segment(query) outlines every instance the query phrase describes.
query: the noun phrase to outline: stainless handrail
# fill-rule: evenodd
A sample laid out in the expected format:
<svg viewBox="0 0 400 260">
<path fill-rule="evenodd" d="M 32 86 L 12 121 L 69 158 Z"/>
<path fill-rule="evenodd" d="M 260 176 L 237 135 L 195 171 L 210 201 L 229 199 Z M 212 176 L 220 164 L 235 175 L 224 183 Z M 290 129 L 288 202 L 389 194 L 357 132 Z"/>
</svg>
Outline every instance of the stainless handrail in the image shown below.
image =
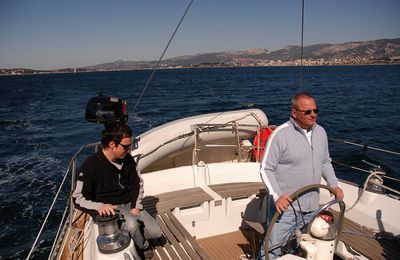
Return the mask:
<svg viewBox="0 0 400 260">
<path fill-rule="evenodd" d="M 70 201 L 66 203 L 70 205 L 70 210 L 69 214 L 71 214 L 73 207 L 72 196 L 71 196 L 74 189 L 75 182 L 76 166 L 76 160 L 78 156 L 85 150 L 91 147 L 97 147 L 99 144 L 99 142 L 84 145 L 78 149 L 72 157 L 65 172 L 62 180 L 60 184 L 57 192 L 55 195 L 44 220 L 26 259 L 30 259 L 32 255 L 36 248 L 37 243 L 42 233 L 50 215 L 63 187 L 64 187 L 66 179 L 71 171 L 72 178 L 69 199 Z M 53 243 L 53 245 L 49 255 L 49 260 L 52 255 L 56 253 L 55 248 L 57 243 Z M 53 241 L 57 241 L 61 233 L 58 231 Z M 70 221 L 68 225 L 72 225 L 72 219 L 73 218 L 69 217 Z M 62 222 L 65 220 L 63 215 Z M 65 216 L 65 211 L 64 214 Z"/>
<path fill-rule="evenodd" d="M 198 152 L 201 151 L 201 138 L 198 137 L 201 133 L 217 131 L 232 131 L 232 138 L 234 138 L 236 143 L 231 145 L 225 145 L 227 144 L 219 145 L 205 145 L 202 147 L 211 147 L 218 148 L 223 147 L 221 148 L 228 147 L 236 147 L 238 156 L 238 158 L 241 158 L 240 141 L 240 137 L 239 133 L 241 129 L 240 127 L 256 127 L 257 129 L 261 126 L 257 124 L 239 124 L 234 121 L 228 123 L 218 124 L 198 124 L 194 125 L 193 134 L 195 137 L 194 142 L 194 146 L 192 154 L 192 164 L 194 165 L 198 163 Z"/>
<path fill-rule="evenodd" d="M 263 125 L 263 123 L 259 117 L 254 113 L 249 113 L 239 118 L 229 121 L 225 123 L 217 124 L 197 124 L 197 126 L 200 126 L 200 130 L 203 131 L 210 131 L 213 129 L 215 129 L 224 125 L 228 125 L 241 120 L 249 116 L 253 117 L 257 122 L 257 125 L 245 124 L 237 124 L 240 126 L 257 126 L 259 127 Z M 181 134 L 166 141 L 145 154 L 140 154 L 140 159 L 142 159 L 150 155 L 158 150 L 164 146 L 179 140 L 182 139 L 190 137 L 195 135 L 196 126 L 195 128 L 194 126 L 193 130 L 183 134 Z M 209 127 L 204 127 L 207 126 Z"/>
<path fill-rule="evenodd" d="M 348 141 L 346 140 L 335 138 L 329 138 L 329 141 L 332 141 L 337 142 L 354 146 L 359 147 L 360 147 L 366 150 L 368 149 L 376 151 L 383 152 L 389 154 L 400 156 L 400 152 L 393 151 L 386 149 L 375 147 L 371 146 L 366 143 L 362 144 L 357 143 Z"/>
</svg>

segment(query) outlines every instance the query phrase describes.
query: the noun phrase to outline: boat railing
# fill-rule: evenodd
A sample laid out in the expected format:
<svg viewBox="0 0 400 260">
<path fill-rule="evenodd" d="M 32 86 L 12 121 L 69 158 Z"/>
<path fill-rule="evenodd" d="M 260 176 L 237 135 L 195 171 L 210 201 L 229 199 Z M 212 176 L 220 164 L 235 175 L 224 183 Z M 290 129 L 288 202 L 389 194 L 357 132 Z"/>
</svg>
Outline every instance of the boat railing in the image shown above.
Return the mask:
<svg viewBox="0 0 400 260">
<path fill-rule="evenodd" d="M 78 157 L 82 154 L 82 152 L 90 148 L 94 148 L 95 153 L 96 152 L 100 144 L 99 142 L 84 145 L 77 150 L 70 160 L 69 164 L 63 176 L 62 180 L 50 206 L 45 218 L 37 235 L 29 253 L 26 259 L 30 259 L 30 258 L 35 250 L 38 242 L 52 212 L 55 204 L 58 199 L 61 192 L 66 185 L 66 180 L 71 172 L 71 185 L 67 203 L 66 204 L 61 221 L 56 234 L 54 240 L 48 259 L 51 259 L 53 255 L 57 254 L 56 248 L 58 239 L 62 231 L 62 228 L 66 222 L 65 217 L 68 211 L 69 212 L 69 216 L 67 221 L 69 221 L 69 226 L 73 225 L 72 224 L 72 214 L 74 207 L 72 197 L 72 193 L 75 189 L 76 179 L 77 161 Z"/>
<path fill-rule="evenodd" d="M 234 124 L 236 128 L 241 127 L 254 127 L 258 130 L 253 132 L 255 134 L 263 124 L 262 120 L 254 113 L 249 113 L 242 117 L 225 123 L 217 124 L 198 124 L 194 125 L 193 130 L 183 134 L 178 135 L 160 144 L 149 152 L 142 154 L 138 154 L 133 157 L 139 157 L 142 159 L 152 154 L 163 147 L 174 142 L 192 137 L 194 135 L 196 136 L 201 133 L 205 132 L 220 131 L 224 128 L 225 132 L 227 126 L 232 128 Z M 257 124 L 238 124 L 237 122 L 245 118 L 246 117 L 252 117 L 256 120 Z M 194 162 L 197 160 L 191 160 Z M 211 145 L 208 146 L 211 147 Z"/>
<path fill-rule="evenodd" d="M 248 152 L 253 148 L 251 144 L 245 147 L 245 150 L 242 149 L 243 145 L 241 140 L 240 133 L 242 131 L 246 131 L 246 128 L 255 128 L 254 135 L 260 126 L 261 125 L 249 124 L 239 124 L 236 122 L 229 122 L 231 123 L 219 124 L 198 124 L 194 125 L 193 131 L 195 139 L 194 140 L 194 146 L 192 154 L 192 164 L 195 165 L 199 162 L 199 152 L 204 149 L 209 148 L 222 148 L 231 147 L 236 149 L 238 162 L 242 158 L 246 157 L 243 153 Z M 232 131 L 232 137 L 235 141 L 230 144 L 213 144 L 203 143 L 200 135 L 203 133 L 219 132 L 222 131 Z"/>
<path fill-rule="evenodd" d="M 378 192 L 383 191 L 388 191 L 394 194 L 399 197 L 400 191 L 392 188 L 384 184 L 384 179 L 390 180 L 394 182 L 400 183 L 400 179 L 392 177 L 386 175 L 386 173 L 378 164 L 370 162 L 365 159 L 367 151 L 370 150 L 384 153 L 389 155 L 396 156 L 400 156 L 400 152 L 390 150 L 372 146 L 368 145 L 366 141 L 362 144 L 341 139 L 337 138 L 329 138 L 329 141 L 336 142 L 353 146 L 362 148 L 363 156 L 364 158 L 360 161 L 373 168 L 368 170 L 341 162 L 337 161 L 333 161 L 334 164 L 345 167 L 355 170 L 367 173 L 369 174 L 364 184 L 363 189 L 366 190 L 371 190 L 371 185 L 377 188 Z"/>
<path fill-rule="evenodd" d="M 385 175 L 385 171 L 384 171 L 379 168 L 377 168 L 370 171 L 370 175 L 368 176 L 366 181 L 364 184 L 364 190 L 371 190 L 371 185 L 384 189 L 384 190 L 392 192 L 398 195 L 400 195 L 400 191 L 397 190 L 387 186 L 388 185 L 384 185 L 384 180 L 382 179 L 386 178 L 389 179 L 393 181 L 400 182 L 400 180 L 395 178 L 390 177 Z"/>
<path fill-rule="evenodd" d="M 380 166 L 376 165 L 372 168 L 368 170 L 341 162 L 336 161 L 332 161 L 334 164 L 351 169 L 357 171 L 368 173 L 368 176 L 365 181 L 362 187 L 363 191 L 366 191 L 385 194 L 395 199 L 400 200 L 400 190 L 385 185 L 385 179 L 389 181 L 389 180 L 393 182 L 400 183 L 400 179 L 392 177 L 386 175 L 386 173 Z M 358 203 L 358 199 L 353 206 L 348 208 L 346 211 L 350 210 Z M 398 184 L 394 186 L 399 187 Z"/>
<path fill-rule="evenodd" d="M 400 152 L 394 151 L 389 150 L 368 145 L 367 141 L 362 144 L 341 139 L 337 138 L 329 138 L 329 141 L 337 142 L 341 143 L 358 147 L 363 148 L 363 151 L 372 150 L 389 154 L 400 156 Z"/>
</svg>

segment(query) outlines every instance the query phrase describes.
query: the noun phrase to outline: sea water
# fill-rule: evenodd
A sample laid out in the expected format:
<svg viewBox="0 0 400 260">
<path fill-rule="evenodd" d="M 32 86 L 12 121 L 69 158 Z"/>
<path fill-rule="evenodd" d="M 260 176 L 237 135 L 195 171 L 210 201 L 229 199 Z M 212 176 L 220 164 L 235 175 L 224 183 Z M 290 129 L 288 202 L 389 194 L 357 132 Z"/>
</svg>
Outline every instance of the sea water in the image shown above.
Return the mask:
<svg viewBox="0 0 400 260">
<path fill-rule="evenodd" d="M 118 72 L 105 72 L 8 76 L 0 76 L 0 213 L 0 227 L 0 259 L 25 258 L 28 253 L 61 181 L 71 156 L 84 144 L 99 141 L 102 125 L 85 122 L 84 115 L 86 101 L 100 93 L 123 98 L 128 101 L 128 111 L 131 112 L 145 86 L 151 71 L 122 71 Z M 129 123 L 136 135 L 171 120 L 198 114 L 249 108 L 260 108 L 266 113 L 271 124 L 280 125 L 289 119 L 291 96 L 300 90 L 300 67 L 256 67 L 250 68 L 215 68 L 159 70 L 145 91 L 134 113 L 130 113 Z M 311 93 L 315 96 L 320 111 L 318 121 L 326 130 L 329 137 L 400 152 L 400 65 L 382 66 L 303 67 L 303 90 Z M 329 149 L 334 160 L 369 170 L 369 166 L 361 162 L 362 158 L 378 164 L 386 170 L 389 176 L 400 178 L 400 157 L 332 142 Z M 55 214 L 51 216 L 33 259 L 42 259 L 48 256 L 68 191 L 62 191 L 60 200 L 55 207 Z M 365 173 L 335 166 L 338 177 L 361 184 L 366 177 Z"/>
</svg>

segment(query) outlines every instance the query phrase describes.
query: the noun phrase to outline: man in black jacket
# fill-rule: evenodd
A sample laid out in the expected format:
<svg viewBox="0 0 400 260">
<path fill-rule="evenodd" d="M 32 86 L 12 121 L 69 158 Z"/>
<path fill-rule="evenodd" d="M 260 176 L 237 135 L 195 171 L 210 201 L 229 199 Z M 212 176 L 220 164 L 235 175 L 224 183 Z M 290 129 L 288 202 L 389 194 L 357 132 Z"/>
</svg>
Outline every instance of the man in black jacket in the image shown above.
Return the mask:
<svg viewBox="0 0 400 260">
<path fill-rule="evenodd" d="M 103 215 L 115 215 L 117 208 L 124 221 L 121 228 L 129 232 L 137 248 L 141 251 L 143 251 L 146 258 L 151 258 L 152 252 L 150 245 L 146 239 L 149 239 L 161 237 L 161 230 L 154 218 L 144 210 L 142 205 L 143 191 L 143 180 L 136 168 L 136 163 L 130 154 L 132 143 L 132 130 L 124 123 L 117 122 L 106 126 L 102 133 L 102 149 L 85 160 L 80 170 L 76 187 L 73 196 L 76 207 L 83 211 L 91 214 L 96 213 Z M 144 224 L 144 234 L 142 234 L 139 221 Z"/>
</svg>

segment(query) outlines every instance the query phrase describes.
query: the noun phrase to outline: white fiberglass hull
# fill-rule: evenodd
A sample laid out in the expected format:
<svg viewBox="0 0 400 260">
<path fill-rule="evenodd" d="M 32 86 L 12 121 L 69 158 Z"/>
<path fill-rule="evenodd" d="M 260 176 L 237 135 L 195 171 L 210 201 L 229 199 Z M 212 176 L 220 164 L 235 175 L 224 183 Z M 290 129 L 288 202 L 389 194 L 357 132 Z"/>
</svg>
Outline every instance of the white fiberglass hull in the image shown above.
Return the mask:
<svg viewBox="0 0 400 260">
<path fill-rule="evenodd" d="M 154 162 L 174 153 L 185 149 L 194 145 L 196 141 L 194 133 L 196 126 L 202 125 L 227 124 L 233 122 L 241 125 L 238 130 L 239 138 L 242 139 L 252 137 L 260 125 L 267 126 L 268 120 L 265 114 L 260 109 L 249 109 L 243 110 L 214 113 L 189 117 L 173 121 L 155 128 L 140 135 L 139 147 L 131 153 L 134 157 L 139 155 L 138 162 L 139 171 L 145 169 Z M 225 131 L 221 130 L 217 132 L 204 132 L 198 135 L 202 142 L 209 143 L 214 141 L 232 138 L 232 131 L 229 127 Z M 203 131 L 199 127 L 198 131 Z"/>
</svg>

